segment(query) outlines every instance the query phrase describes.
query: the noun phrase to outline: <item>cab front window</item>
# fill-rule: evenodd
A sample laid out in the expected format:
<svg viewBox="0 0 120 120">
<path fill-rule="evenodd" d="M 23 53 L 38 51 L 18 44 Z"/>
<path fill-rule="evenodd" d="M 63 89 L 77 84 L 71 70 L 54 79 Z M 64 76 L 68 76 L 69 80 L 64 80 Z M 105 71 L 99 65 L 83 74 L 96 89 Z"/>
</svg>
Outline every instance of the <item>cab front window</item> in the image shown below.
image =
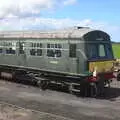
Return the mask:
<svg viewBox="0 0 120 120">
<path fill-rule="evenodd" d="M 98 50 L 99 54 L 98 52 L 99 57 L 105 57 L 106 55 L 105 49 L 105 45 L 101 44 L 98 46 Z"/>
<path fill-rule="evenodd" d="M 92 44 L 93 43 L 87 45 L 87 50 L 86 48 L 87 52 L 86 50 L 87 53 L 86 54 L 89 60 L 105 59 L 113 59 L 112 48 L 111 49 L 110 44 L 97 44 L 99 43 L 94 44 L 96 43 Z"/>
</svg>

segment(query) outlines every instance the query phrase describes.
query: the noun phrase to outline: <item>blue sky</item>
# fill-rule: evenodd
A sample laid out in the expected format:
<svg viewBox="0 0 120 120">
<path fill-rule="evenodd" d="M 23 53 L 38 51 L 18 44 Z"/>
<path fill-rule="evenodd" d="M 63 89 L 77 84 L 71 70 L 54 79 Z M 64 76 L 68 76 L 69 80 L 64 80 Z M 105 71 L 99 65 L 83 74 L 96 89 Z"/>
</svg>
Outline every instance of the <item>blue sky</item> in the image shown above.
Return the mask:
<svg viewBox="0 0 120 120">
<path fill-rule="evenodd" d="M 91 19 L 95 21 L 100 21 L 107 22 L 111 24 L 115 24 L 120 25 L 120 14 L 119 16 L 120 10 L 120 1 L 116 0 L 118 1 L 111 0 L 107 1 L 109 0 L 99 0 L 101 1 L 95 0 L 82 0 L 80 1 L 81 0 L 77 1 L 74 5 L 63 7 L 65 8 L 59 9 L 55 12 L 54 17 L 61 18 L 67 17 L 68 18 L 81 20 L 86 19 Z"/>
<path fill-rule="evenodd" d="M 34 29 L 32 30 L 51 29 L 58 29 L 70 27 L 75 26 L 86 26 L 90 27 L 94 29 L 99 29 L 104 31 L 111 35 L 112 40 L 115 41 L 119 41 L 120 43 L 119 33 L 120 35 L 120 1 L 118 0 L 99 0 L 101 1 L 95 0 L 17 0 L 19 1 L 13 0 L 1 0 L 0 9 L 0 30 L 27 30 Z"/>
</svg>

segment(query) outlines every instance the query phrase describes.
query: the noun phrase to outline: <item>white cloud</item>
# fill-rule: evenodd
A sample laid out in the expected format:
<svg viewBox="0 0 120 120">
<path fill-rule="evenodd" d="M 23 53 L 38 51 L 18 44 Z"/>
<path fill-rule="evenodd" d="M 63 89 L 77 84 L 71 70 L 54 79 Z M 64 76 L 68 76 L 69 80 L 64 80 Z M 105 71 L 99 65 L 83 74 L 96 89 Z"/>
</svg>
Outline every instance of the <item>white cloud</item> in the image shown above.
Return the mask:
<svg viewBox="0 0 120 120">
<path fill-rule="evenodd" d="M 0 3 L 0 18 L 13 17 L 13 16 L 16 17 L 14 16 L 19 17 L 24 17 L 29 16 L 40 15 L 43 10 L 47 10 L 47 11 L 51 10 L 55 8 L 56 8 L 57 10 L 58 6 L 71 5 L 77 2 L 77 0 L 1 0 Z"/>
<path fill-rule="evenodd" d="M 36 14 L 40 14 L 41 12 L 41 10 L 48 9 L 46 10 L 53 8 L 53 7 L 56 3 L 56 0 L 1 0 L 0 3 L 0 18 L 2 18 L 10 16 L 19 16 L 19 17 L 21 16 L 25 16 L 29 14 L 33 14 L 32 15 Z"/>
</svg>

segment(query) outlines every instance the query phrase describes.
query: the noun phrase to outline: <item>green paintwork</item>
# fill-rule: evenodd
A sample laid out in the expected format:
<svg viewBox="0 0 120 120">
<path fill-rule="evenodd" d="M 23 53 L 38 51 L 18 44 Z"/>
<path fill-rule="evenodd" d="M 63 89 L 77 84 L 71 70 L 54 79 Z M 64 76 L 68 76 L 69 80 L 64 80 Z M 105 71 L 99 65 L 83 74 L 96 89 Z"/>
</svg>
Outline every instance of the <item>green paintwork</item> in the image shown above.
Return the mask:
<svg viewBox="0 0 120 120">
<path fill-rule="evenodd" d="M 79 38 L 68 38 L 62 39 L 56 38 L 56 39 L 34 38 L 17 38 L 11 39 L 13 38 L 7 39 L 3 38 L 2 37 L 0 41 L 4 42 L 7 41 L 14 41 L 17 43 L 16 50 L 16 54 L 14 55 L 9 55 L 3 54 L 5 53 L 0 54 L 0 64 L 2 65 L 21 66 L 29 68 L 41 69 L 49 71 L 54 71 L 63 73 L 74 74 L 78 74 L 91 75 L 91 73 L 85 71 L 88 71 L 88 60 L 86 56 L 86 44 L 92 43 L 101 43 L 102 41 L 96 39 L 100 37 L 103 37 L 104 41 L 102 42 L 105 42 L 111 45 L 110 41 L 109 40 L 109 36 L 103 32 L 101 31 L 93 31 L 91 32 L 85 33 L 84 35 Z M 60 43 L 62 46 L 62 57 L 58 58 L 47 57 L 47 44 L 50 43 Z M 31 56 L 30 53 L 30 42 L 36 42 L 42 43 L 43 47 L 42 54 L 42 56 Z M 72 43 L 73 43 L 77 45 L 76 58 L 70 58 L 69 55 L 69 44 Z M 19 43 L 23 43 L 24 41 L 25 49 L 25 53 L 24 54 L 20 54 L 19 51 Z M 92 34 L 94 36 L 89 36 Z"/>
</svg>

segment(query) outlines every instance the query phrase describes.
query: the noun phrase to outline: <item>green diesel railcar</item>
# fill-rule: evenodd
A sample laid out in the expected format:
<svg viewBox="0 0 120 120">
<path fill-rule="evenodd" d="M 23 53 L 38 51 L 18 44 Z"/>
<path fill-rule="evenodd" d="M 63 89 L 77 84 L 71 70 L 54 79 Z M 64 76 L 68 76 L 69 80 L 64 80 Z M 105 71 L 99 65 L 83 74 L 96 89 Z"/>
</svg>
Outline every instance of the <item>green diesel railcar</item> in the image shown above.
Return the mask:
<svg viewBox="0 0 120 120">
<path fill-rule="evenodd" d="M 85 92 L 88 85 L 88 83 L 95 83 L 94 90 L 98 89 L 98 83 L 102 83 L 101 81 L 105 82 L 114 77 L 112 76 L 113 70 L 112 72 L 113 63 L 114 59 L 111 45 L 110 36 L 106 33 L 102 31 L 98 30 L 93 30 L 89 28 L 81 27 L 76 27 L 70 29 L 51 31 L 52 32 L 45 31 L 47 32 L 35 31 L 24 31 L 0 32 L 0 61 L 1 73 L 1 77 L 11 77 L 16 76 L 17 72 L 22 70 L 27 71 L 26 74 L 32 74 L 32 77 L 39 83 L 41 87 L 45 87 L 47 85 L 52 82 L 59 83 L 63 85 L 68 85 L 71 91 L 76 91 L 81 90 L 79 91 Z M 75 89 L 77 85 L 80 86 Z M 104 80 L 100 80 L 104 77 Z M 7 73 L 12 73 L 10 74 Z M 103 83 L 102 86 L 103 88 Z"/>
</svg>

